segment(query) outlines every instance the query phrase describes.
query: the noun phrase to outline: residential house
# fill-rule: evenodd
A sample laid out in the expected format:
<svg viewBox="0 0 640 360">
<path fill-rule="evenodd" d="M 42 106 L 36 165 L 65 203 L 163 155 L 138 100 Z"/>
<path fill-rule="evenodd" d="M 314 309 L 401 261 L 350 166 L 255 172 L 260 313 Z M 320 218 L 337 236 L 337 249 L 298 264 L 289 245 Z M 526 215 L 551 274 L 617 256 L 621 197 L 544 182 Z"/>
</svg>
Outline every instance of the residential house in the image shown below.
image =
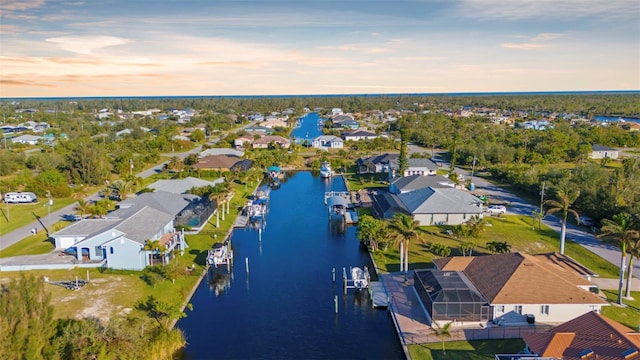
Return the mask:
<svg viewBox="0 0 640 360">
<path fill-rule="evenodd" d="M 332 116 L 342 115 L 344 114 L 342 109 L 340 108 L 333 108 L 331 112 Z M 316 108 L 316 112 L 317 110 L 319 108 Z"/>
<path fill-rule="evenodd" d="M 291 141 L 281 136 L 267 135 L 255 140 L 251 143 L 252 148 L 260 148 L 265 149 L 273 147 L 274 145 L 278 145 L 282 148 L 289 148 L 291 145 Z"/>
<path fill-rule="evenodd" d="M 288 123 L 286 121 L 279 118 L 273 117 L 267 117 L 267 120 L 261 123 L 261 127 L 262 126 L 269 128 L 274 128 L 279 127 L 284 128 L 288 127 Z"/>
<path fill-rule="evenodd" d="M 239 161 L 241 160 L 239 157 L 231 155 L 212 155 L 200 158 L 197 163 L 192 166 L 194 170 L 225 171 L 230 171 L 231 167 Z"/>
<path fill-rule="evenodd" d="M 185 194 L 191 189 L 195 187 L 214 186 L 221 183 L 224 183 L 224 178 L 220 178 L 213 181 L 208 181 L 192 177 L 187 177 L 187 178 L 176 180 L 159 180 L 147 186 L 147 187 L 156 191 L 164 191 L 175 194 Z"/>
<path fill-rule="evenodd" d="M 379 135 L 369 131 L 361 130 L 358 130 L 350 132 L 346 132 L 342 134 L 342 138 L 346 141 L 352 141 L 369 140 L 374 139 L 379 137 Z"/>
<path fill-rule="evenodd" d="M 539 333 L 526 333 L 522 337 L 526 344 L 526 353 L 541 357 L 554 358 L 566 360 L 602 359 L 621 360 L 640 359 L 640 333 L 600 314 L 594 311 L 589 311 L 552 329 Z"/>
<path fill-rule="evenodd" d="M 373 213 L 380 218 L 391 218 L 397 212 L 408 214 L 422 226 L 431 225 L 457 225 L 465 223 L 474 216 L 483 217 L 482 201 L 465 191 L 453 188 L 428 187 L 407 192 L 396 194 L 385 192 L 381 192 L 373 196 Z"/>
<path fill-rule="evenodd" d="M 199 196 L 191 194 L 175 194 L 164 191 L 157 191 L 142 193 L 138 195 L 130 197 L 125 200 L 118 203 L 118 209 L 111 212 L 104 217 L 107 218 L 124 218 L 132 208 L 141 208 L 147 206 L 164 212 L 173 216 L 175 226 L 179 226 L 184 225 L 194 227 L 204 224 L 197 221 L 201 216 L 201 214 L 207 212 L 207 208 L 212 207 L 215 211 L 215 204 L 211 204 L 208 199 L 204 199 Z"/>
<path fill-rule="evenodd" d="M 227 148 L 210 148 L 200 152 L 198 156 L 201 158 L 214 155 L 228 155 L 233 156 L 240 157 L 244 156 L 244 152 L 239 150 Z"/>
<path fill-rule="evenodd" d="M 17 143 L 21 144 L 30 145 L 37 145 L 39 142 L 44 140 L 44 138 L 40 136 L 30 135 L 26 134 L 28 135 L 23 135 L 15 137 L 11 139 L 12 143 L 17 144 Z"/>
<path fill-rule="evenodd" d="M 249 135 L 242 135 L 244 136 L 240 136 L 235 139 L 234 140 L 234 147 L 237 149 L 245 149 L 248 145 L 250 146 L 254 140 L 254 137 Z"/>
<path fill-rule="evenodd" d="M 599 311 L 608 303 L 589 290 L 593 287 L 589 280 L 593 273 L 567 256 L 555 253 L 549 254 L 531 255 L 518 252 L 512 253 L 477 256 L 440 258 L 433 261 L 437 269 L 416 270 L 414 276 L 414 287 L 433 321 L 491 321 L 491 326 L 525 325 L 532 322 L 549 323 L 561 323 L 592 311 Z M 453 297 L 441 296 L 442 291 L 446 293 L 458 288 L 473 295 L 472 307 Z M 456 279 L 447 285 L 446 279 Z"/>
<path fill-rule="evenodd" d="M 408 167 L 401 176 L 417 175 L 426 176 L 432 176 L 437 174 L 438 166 L 434 162 L 427 158 L 407 158 Z M 389 175 L 391 179 L 398 176 L 397 172 L 399 168 L 399 158 L 389 161 Z"/>
<path fill-rule="evenodd" d="M 617 159 L 619 156 L 619 151 L 615 149 L 606 146 L 594 144 L 593 146 L 592 144 L 592 151 L 590 157 L 592 159 L 604 159 L 602 158 Z"/>
<path fill-rule="evenodd" d="M 247 132 L 254 133 L 271 135 L 275 132 L 274 129 L 262 126 L 257 125 L 255 126 L 249 126 L 244 128 Z"/>
<path fill-rule="evenodd" d="M 57 249 L 65 249 L 69 252 L 74 253 L 78 262 L 100 262 L 107 268 L 115 269 L 142 270 L 147 266 L 159 263 L 166 263 L 174 257 L 176 251 L 184 251 L 187 246 L 182 232 L 175 231 L 173 227 L 174 216 L 159 210 L 145 206 L 141 208 L 135 207 L 121 212 L 122 217 L 102 219 L 86 219 L 75 223 L 51 235 Z M 145 249 L 146 242 L 158 242 L 164 250 Z"/>
<path fill-rule="evenodd" d="M 334 128 L 354 129 L 358 129 L 360 125 L 359 124 L 358 122 L 354 120 L 354 118 L 349 115 L 337 115 L 332 118 L 332 123 Z"/>
<path fill-rule="evenodd" d="M 389 172 L 389 164 L 392 160 L 396 160 L 399 156 L 398 154 L 394 154 L 384 153 L 386 154 L 377 155 L 365 158 L 360 158 L 356 160 L 356 164 L 358 167 L 358 173 L 362 174 L 365 173 L 385 173 Z"/>
<path fill-rule="evenodd" d="M 392 180 L 389 186 L 389 193 L 396 194 L 404 193 L 429 187 L 438 188 L 455 188 L 456 184 L 446 177 L 439 175 L 430 176 L 414 175 L 408 175 L 410 176 L 399 177 Z"/>
<path fill-rule="evenodd" d="M 332 135 L 322 135 L 312 140 L 312 147 L 323 149 L 334 149 L 336 148 L 341 149 L 344 145 L 344 141 L 340 138 L 336 136 Z"/>
</svg>

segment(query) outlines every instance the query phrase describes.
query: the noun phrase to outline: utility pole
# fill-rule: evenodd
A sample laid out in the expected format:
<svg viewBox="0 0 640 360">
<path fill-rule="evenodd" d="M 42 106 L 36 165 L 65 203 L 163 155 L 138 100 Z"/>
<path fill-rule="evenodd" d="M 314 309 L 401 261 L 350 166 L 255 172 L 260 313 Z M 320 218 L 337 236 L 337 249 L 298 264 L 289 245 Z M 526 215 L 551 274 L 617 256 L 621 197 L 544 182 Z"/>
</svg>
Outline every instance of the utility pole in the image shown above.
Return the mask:
<svg viewBox="0 0 640 360">
<path fill-rule="evenodd" d="M 542 183 L 540 194 L 541 195 L 540 206 L 540 212 L 542 215 L 543 211 L 543 206 L 545 190 L 545 183 L 543 180 Z"/>
</svg>

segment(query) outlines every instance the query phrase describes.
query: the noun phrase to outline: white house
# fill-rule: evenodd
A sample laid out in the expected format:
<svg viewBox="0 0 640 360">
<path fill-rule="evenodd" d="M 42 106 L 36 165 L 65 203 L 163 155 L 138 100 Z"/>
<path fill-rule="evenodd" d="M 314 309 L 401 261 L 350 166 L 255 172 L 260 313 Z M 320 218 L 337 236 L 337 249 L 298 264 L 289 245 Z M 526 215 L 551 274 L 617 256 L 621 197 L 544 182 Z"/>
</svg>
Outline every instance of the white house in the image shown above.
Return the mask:
<svg viewBox="0 0 640 360">
<path fill-rule="evenodd" d="M 340 138 L 336 136 L 332 135 L 322 135 L 314 139 L 313 138 L 312 146 L 316 148 L 326 149 L 331 148 L 343 148 L 345 142 Z"/>
<path fill-rule="evenodd" d="M 150 207 L 145 206 L 141 208 L 132 208 L 128 213 L 124 210 L 125 216 L 105 219 L 87 219 L 79 221 L 51 235 L 57 249 L 65 249 L 69 252 L 74 253 L 79 263 L 94 262 L 102 262 L 107 268 L 118 269 L 141 270 L 149 265 L 168 262 L 174 255 L 174 251 L 182 251 L 187 247 L 183 233 L 175 231 L 173 225 L 175 216 Z M 162 245 L 163 251 L 144 248 L 147 241 L 157 241 L 157 245 Z"/>
<path fill-rule="evenodd" d="M 342 138 L 346 141 L 351 141 L 370 140 L 379 137 L 379 135 L 375 134 L 375 133 L 363 130 L 358 130 L 350 132 L 346 132 L 342 134 Z"/>
<path fill-rule="evenodd" d="M 590 157 L 590 158 L 595 159 L 604 159 L 602 158 L 617 159 L 619 156 L 619 151 L 615 149 L 606 146 L 594 144 L 593 146 L 592 144 L 592 151 Z"/>
<path fill-rule="evenodd" d="M 10 140 L 14 143 L 17 143 L 29 145 L 37 145 L 39 141 L 40 143 L 44 138 L 40 136 L 30 135 L 22 135 L 13 138 Z"/>
<path fill-rule="evenodd" d="M 434 162 L 429 159 L 425 158 L 407 158 L 408 167 L 401 176 L 417 175 L 426 176 L 432 176 L 437 174 L 438 166 Z M 399 159 L 394 159 L 389 162 L 390 179 L 398 176 L 397 171 L 399 168 Z"/>
</svg>

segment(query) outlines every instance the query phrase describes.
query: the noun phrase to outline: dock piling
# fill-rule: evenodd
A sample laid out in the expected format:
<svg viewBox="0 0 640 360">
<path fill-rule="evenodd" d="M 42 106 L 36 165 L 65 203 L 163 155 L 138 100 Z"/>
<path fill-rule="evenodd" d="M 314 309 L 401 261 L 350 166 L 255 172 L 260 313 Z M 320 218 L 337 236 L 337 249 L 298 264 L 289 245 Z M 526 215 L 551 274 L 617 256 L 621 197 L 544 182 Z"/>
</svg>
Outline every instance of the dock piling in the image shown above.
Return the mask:
<svg viewBox="0 0 640 360">
<path fill-rule="evenodd" d="M 335 266 L 332 270 L 332 276 L 333 284 L 335 284 L 335 275 L 336 271 L 335 270 Z"/>
<path fill-rule="evenodd" d="M 336 295 L 334 297 L 335 311 L 336 315 L 338 312 L 338 296 Z"/>
<path fill-rule="evenodd" d="M 246 257 L 245 260 L 246 269 L 246 273 L 249 274 L 249 264 L 248 257 Z"/>
</svg>

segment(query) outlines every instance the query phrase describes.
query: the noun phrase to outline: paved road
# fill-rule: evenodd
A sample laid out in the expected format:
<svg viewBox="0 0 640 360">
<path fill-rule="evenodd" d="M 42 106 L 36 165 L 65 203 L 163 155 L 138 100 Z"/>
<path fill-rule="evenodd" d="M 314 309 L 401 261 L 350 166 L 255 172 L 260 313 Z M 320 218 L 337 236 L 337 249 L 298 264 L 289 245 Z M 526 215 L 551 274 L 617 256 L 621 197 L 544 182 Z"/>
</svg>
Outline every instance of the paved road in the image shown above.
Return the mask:
<svg viewBox="0 0 640 360">
<path fill-rule="evenodd" d="M 0 236 L 0 250 L 8 247 L 31 235 L 31 230 L 35 228 L 39 231 L 44 231 L 41 224 L 35 221 L 27 225 L 7 234 Z M 50 213 L 48 216 L 41 217 L 40 221 L 49 229 L 53 224 L 62 220 L 64 215 L 73 214 L 76 212 L 75 208 L 76 204 L 75 203 Z M 153 167 L 136 174 L 137 177 L 146 178 L 157 173 L 161 172 L 164 166 L 168 162 L 164 162 Z M 177 156 L 182 159 L 191 154 L 200 152 L 202 147 L 198 146 L 185 152 L 162 154 L 164 156 L 170 157 Z M 97 192 L 84 199 L 87 201 L 95 201 L 101 199 Z M 207 142 L 214 144 L 218 142 L 220 138 L 212 138 Z M 252 123 L 245 126 L 250 126 Z"/>
<path fill-rule="evenodd" d="M 456 167 L 455 172 L 462 175 L 467 179 L 471 179 L 476 187 L 475 193 L 486 194 L 494 202 L 507 204 L 508 213 L 522 215 L 530 216 L 534 210 L 539 210 L 539 203 L 534 205 L 477 176 L 471 177 L 470 171 Z M 566 237 L 581 245 L 587 249 L 615 265 L 619 267 L 620 261 L 620 250 L 613 245 L 604 243 L 598 239 L 586 228 L 568 223 Z M 561 230 L 561 223 L 559 218 L 555 216 L 547 216 L 543 218 L 543 223 L 559 233 Z M 442 156 L 445 152 L 436 150 L 434 153 L 434 160 L 445 169 L 449 169 L 450 165 Z M 424 152 L 431 153 L 431 149 L 421 147 L 414 145 L 408 145 L 408 153 L 419 152 Z M 633 273 L 636 278 L 640 278 L 640 261 L 634 261 Z"/>
</svg>

